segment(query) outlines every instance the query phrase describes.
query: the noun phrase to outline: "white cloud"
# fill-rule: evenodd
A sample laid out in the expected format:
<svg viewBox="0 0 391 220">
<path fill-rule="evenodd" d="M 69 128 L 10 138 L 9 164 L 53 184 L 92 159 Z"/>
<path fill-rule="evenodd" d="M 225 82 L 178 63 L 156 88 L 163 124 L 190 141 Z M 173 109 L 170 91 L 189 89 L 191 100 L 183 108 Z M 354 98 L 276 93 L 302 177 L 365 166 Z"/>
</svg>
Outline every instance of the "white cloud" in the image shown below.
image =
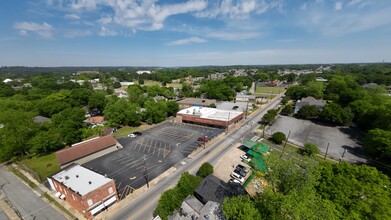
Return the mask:
<svg viewBox="0 0 391 220">
<path fill-rule="evenodd" d="M 23 36 L 29 35 L 28 34 L 29 32 L 33 32 L 37 34 L 42 37 L 46 38 L 50 38 L 54 35 L 52 33 L 53 27 L 49 24 L 45 22 L 44 22 L 41 24 L 40 24 L 33 22 L 16 22 L 14 26 L 15 29 L 19 30 L 19 33 Z"/>
<path fill-rule="evenodd" d="M 167 45 L 171 46 L 186 45 L 196 43 L 202 43 L 207 42 L 207 40 L 199 37 L 189 37 L 191 38 L 182 39 L 174 41 L 167 43 Z"/>
<path fill-rule="evenodd" d="M 79 20 L 80 18 L 80 16 L 76 14 L 67 14 L 66 13 L 65 18 L 70 19 Z"/>
<path fill-rule="evenodd" d="M 335 3 L 335 10 L 337 11 L 342 9 L 343 5 L 343 3 L 338 1 Z"/>
<path fill-rule="evenodd" d="M 219 39 L 221 40 L 232 41 L 245 40 L 255 38 L 260 36 L 261 34 L 257 32 L 231 32 L 220 31 L 216 32 L 210 32 L 206 33 L 206 36 L 213 38 Z"/>
<path fill-rule="evenodd" d="M 102 25 L 106 25 L 112 23 L 113 20 L 111 16 L 105 16 L 101 17 L 98 21 L 98 23 Z"/>
<path fill-rule="evenodd" d="M 99 34 L 99 35 L 103 37 L 108 36 L 114 36 L 118 35 L 118 32 L 111 30 L 103 26 L 102 26 L 100 31 Z"/>
</svg>

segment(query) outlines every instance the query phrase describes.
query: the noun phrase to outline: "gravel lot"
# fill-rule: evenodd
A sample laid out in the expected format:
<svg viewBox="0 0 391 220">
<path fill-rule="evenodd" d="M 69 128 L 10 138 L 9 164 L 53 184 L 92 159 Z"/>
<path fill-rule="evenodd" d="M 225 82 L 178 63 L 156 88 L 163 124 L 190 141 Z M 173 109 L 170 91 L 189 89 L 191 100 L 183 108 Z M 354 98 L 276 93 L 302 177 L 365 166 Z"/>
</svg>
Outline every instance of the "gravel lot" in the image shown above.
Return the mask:
<svg viewBox="0 0 391 220">
<path fill-rule="evenodd" d="M 354 163 L 359 162 L 366 162 L 366 159 L 359 156 L 362 154 L 362 148 L 358 140 L 360 136 L 359 132 L 347 127 L 334 127 L 316 124 L 310 121 L 298 119 L 291 117 L 279 115 L 273 125 L 267 129 L 266 133 L 269 134 L 280 131 L 288 135 L 290 129 L 291 133 L 289 139 L 290 142 L 300 145 L 307 143 L 313 143 L 319 146 L 322 154 L 326 153 L 327 144 L 330 143 L 328 154 L 328 157 L 339 159 L 342 155 L 346 147 L 347 150 L 345 154 L 343 160 Z"/>
<path fill-rule="evenodd" d="M 246 153 L 238 148 L 241 144 L 237 144 L 226 154 L 222 157 L 221 158 L 214 167 L 214 175 L 220 179 L 227 182 L 231 179 L 230 174 L 234 171 L 235 167 L 239 164 L 246 166 L 242 161 L 241 163 L 240 155 Z M 245 177 L 247 178 L 250 176 L 249 174 Z"/>
</svg>

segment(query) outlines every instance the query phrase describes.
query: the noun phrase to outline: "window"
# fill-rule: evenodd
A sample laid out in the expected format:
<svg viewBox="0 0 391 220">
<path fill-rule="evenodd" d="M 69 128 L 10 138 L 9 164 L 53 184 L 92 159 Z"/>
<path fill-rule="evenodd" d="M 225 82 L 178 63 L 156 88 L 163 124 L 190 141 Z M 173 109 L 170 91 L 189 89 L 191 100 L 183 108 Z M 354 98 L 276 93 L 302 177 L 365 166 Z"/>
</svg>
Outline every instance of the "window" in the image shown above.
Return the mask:
<svg viewBox="0 0 391 220">
<path fill-rule="evenodd" d="M 111 186 L 108 190 L 109 194 L 112 194 L 113 192 L 113 188 Z"/>
<path fill-rule="evenodd" d="M 90 200 L 87 200 L 88 206 L 92 206 L 93 204 L 92 199 L 88 199 Z"/>
</svg>

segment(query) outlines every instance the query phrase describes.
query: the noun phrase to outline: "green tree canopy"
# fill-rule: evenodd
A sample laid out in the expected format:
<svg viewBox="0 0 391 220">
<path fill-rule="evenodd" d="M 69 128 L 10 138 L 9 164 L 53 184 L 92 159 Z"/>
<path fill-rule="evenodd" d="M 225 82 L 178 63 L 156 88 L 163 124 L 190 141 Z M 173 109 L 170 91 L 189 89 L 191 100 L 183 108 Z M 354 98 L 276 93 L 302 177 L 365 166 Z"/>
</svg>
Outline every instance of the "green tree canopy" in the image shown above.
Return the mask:
<svg viewBox="0 0 391 220">
<path fill-rule="evenodd" d="M 225 198 L 223 203 L 222 206 L 222 210 L 225 217 L 229 220 L 253 220 L 257 219 L 257 220 L 261 219 L 261 216 L 259 211 L 255 206 L 255 204 L 251 201 L 249 196 L 237 196 L 239 197 Z"/>
<path fill-rule="evenodd" d="M 369 130 L 368 133 L 364 139 L 364 148 L 366 151 L 374 156 L 379 157 L 383 159 L 390 159 L 391 157 L 391 131 L 387 131 L 379 129 Z"/>
<path fill-rule="evenodd" d="M 214 170 L 213 172 L 213 166 L 207 162 L 206 162 L 204 163 L 203 163 L 197 172 L 197 175 L 203 178 L 204 178 L 209 175 L 212 174 L 213 174 Z"/>
<path fill-rule="evenodd" d="M 276 144 L 282 144 L 284 140 L 285 142 L 286 138 L 286 137 L 284 133 L 280 132 L 277 132 L 273 133 L 270 139 L 270 140 Z"/>
</svg>

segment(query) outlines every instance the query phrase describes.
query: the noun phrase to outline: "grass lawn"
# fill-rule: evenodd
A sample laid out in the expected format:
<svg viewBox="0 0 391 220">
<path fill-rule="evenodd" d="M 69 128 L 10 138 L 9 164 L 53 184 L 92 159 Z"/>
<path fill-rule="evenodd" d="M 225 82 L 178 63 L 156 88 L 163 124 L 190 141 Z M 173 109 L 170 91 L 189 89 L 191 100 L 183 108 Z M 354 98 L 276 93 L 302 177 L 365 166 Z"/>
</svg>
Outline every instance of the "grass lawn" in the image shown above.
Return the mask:
<svg viewBox="0 0 391 220">
<path fill-rule="evenodd" d="M 272 91 L 273 94 L 278 94 L 284 91 L 284 88 L 278 87 L 256 87 L 255 93 L 269 93 L 269 95 Z"/>
<path fill-rule="evenodd" d="M 180 83 L 168 83 L 167 82 L 166 87 L 171 87 L 175 88 L 180 89 L 182 88 L 182 84 Z"/>
<path fill-rule="evenodd" d="M 126 126 L 121 128 L 116 131 L 114 135 L 116 138 L 120 137 L 127 136 L 127 135 L 137 131 L 141 131 L 146 129 L 150 126 L 142 124 L 144 125 L 141 125 L 137 127 L 132 127 Z"/>
<path fill-rule="evenodd" d="M 150 86 L 157 85 L 161 86 L 161 82 L 150 80 L 144 80 L 144 84 L 140 86 Z M 138 80 L 134 80 L 134 82 L 137 86 L 139 83 L 139 81 Z"/>
<path fill-rule="evenodd" d="M 41 181 L 45 181 L 47 176 L 48 176 L 60 170 L 60 166 L 58 164 L 54 153 L 47 155 L 38 157 L 34 157 L 30 159 L 25 159 L 20 162 L 35 172 L 39 175 Z"/>
</svg>

